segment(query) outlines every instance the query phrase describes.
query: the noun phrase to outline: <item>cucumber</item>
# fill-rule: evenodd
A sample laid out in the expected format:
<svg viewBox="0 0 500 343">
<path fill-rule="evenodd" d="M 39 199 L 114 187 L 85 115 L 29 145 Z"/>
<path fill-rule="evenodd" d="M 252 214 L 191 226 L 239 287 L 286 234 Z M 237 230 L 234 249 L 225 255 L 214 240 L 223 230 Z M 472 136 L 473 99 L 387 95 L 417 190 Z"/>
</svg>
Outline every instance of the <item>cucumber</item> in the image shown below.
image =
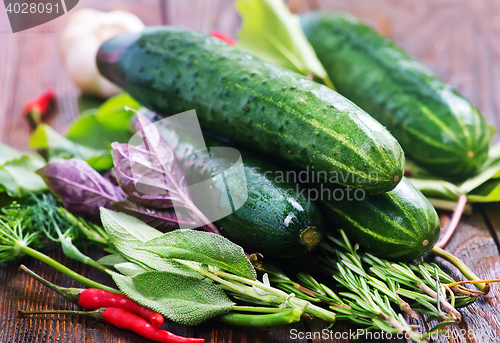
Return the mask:
<svg viewBox="0 0 500 343">
<path fill-rule="evenodd" d="M 197 32 L 171 27 L 147 28 L 143 33 L 128 33 L 120 35 L 106 42 L 100 47 L 97 57 L 97 65 L 103 75 L 127 91 L 140 103 L 156 112 L 166 116 L 193 109 L 197 112 L 202 129 L 233 141 L 275 159 L 305 169 L 325 172 L 340 184 L 354 188 L 362 188 L 373 193 L 380 193 L 393 189 L 401 179 L 404 165 L 404 153 L 394 137 L 382 126 L 361 109 L 334 91 L 287 69 L 263 61 L 213 38 Z"/>
<path fill-rule="evenodd" d="M 228 216 L 214 222 L 220 229 L 222 235 L 241 246 L 249 253 L 259 252 L 265 257 L 290 258 L 300 257 L 313 250 L 323 237 L 324 231 L 323 219 L 317 207 L 297 191 L 296 185 L 289 183 L 278 183 L 272 178 L 265 175 L 273 175 L 279 169 L 272 164 L 261 160 L 251 154 L 240 151 L 247 184 L 248 198 L 244 205 Z M 181 164 L 185 168 L 188 185 L 213 177 L 208 152 L 196 152 L 190 142 L 180 139 L 178 134 L 172 129 L 160 127 L 160 133 L 175 150 Z M 226 177 L 227 184 L 214 183 L 221 193 L 226 194 L 226 189 L 230 189 L 233 197 L 239 194 L 236 188 L 242 187 L 232 177 Z M 227 162 L 222 158 L 212 158 L 211 165 L 228 170 Z M 204 138 L 209 147 L 225 146 L 226 144 L 217 140 Z M 227 207 L 232 205 L 222 201 L 220 205 Z"/>
<path fill-rule="evenodd" d="M 320 60 L 340 93 L 357 104 L 388 128 L 398 140 L 408 157 L 435 174 L 452 178 L 463 179 L 475 172 L 486 160 L 490 143 L 491 133 L 477 109 L 448 85 L 433 75 L 429 70 L 413 59 L 393 42 L 383 37 L 355 18 L 349 15 L 335 12 L 313 12 L 303 16 L 301 21 L 305 33 Z"/>
<path fill-rule="evenodd" d="M 344 230 L 352 242 L 357 242 L 363 250 L 381 258 L 399 261 L 413 260 L 429 252 L 438 240 L 440 231 L 440 222 L 436 211 L 426 198 L 405 177 L 393 191 L 377 195 L 367 195 L 363 200 L 358 201 L 352 196 L 350 201 L 345 198 L 339 201 L 331 200 L 324 200 L 317 203 L 326 223 L 334 223 L 335 228 Z"/>
</svg>

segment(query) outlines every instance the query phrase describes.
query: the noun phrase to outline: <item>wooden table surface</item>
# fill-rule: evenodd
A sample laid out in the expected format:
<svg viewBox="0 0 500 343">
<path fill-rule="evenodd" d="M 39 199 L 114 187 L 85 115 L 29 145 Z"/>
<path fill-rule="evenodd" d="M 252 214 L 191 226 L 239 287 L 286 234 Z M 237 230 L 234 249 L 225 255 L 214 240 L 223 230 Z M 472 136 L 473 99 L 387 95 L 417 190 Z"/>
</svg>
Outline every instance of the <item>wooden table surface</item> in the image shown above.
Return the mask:
<svg viewBox="0 0 500 343">
<path fill-rule="evenodd" d="M 381 33 L 390 37 L 472 101 L 482 112 L 489 123 L 499 125 L 500 119 L 500 1 L 491 0 L 289 0 L 292 11 L 299 12 L 315 9 L 336 9 L 351 12 L 375 27 Z M 5 11 L 0 8 L 0 141 L 22 149 L 26 147 L 30 129 L 21 115 L 22 106 L 27 99 L 41 91 L 47 85 L 53 86 L 57 94 L 58 109 L 50 124 L 62 133 L 77 115 L 77 89 L 68 77 L 58 53 L 58 38 L 69 14 L 35 28 L 12 35 Z M 19 318 L 15 312 L 19 309 L 70 309 L 77 308 L 16 269 L 22 263 L 56 284 L 79 287 L 76 283 L 33 259 L 26 258 L 17 262 L 0 265 L 0 343 L 21 342 L 72 342 L 148 342 L 136 335 L 84 318 L 75 316 Z M 206 32 L 216 29 L 234 35 L 240 22 L 231 0 L 81 0 L 76 8 L 92 7 L 101 10 L 123 9 L 135 13 L 148 25 L 172 24 Z M 459 257 L 483 279 L 500 277 L 499 235 L 500 229 L 500 205 L 492 204 L 474 209 L 473 215 L 464 217 L 446 249 Z M 291 339 L 290 330 L 295 329 L 301 333 L 321 331 L 327 327 L 319 321 L 305 320 L 291 326 L 269 329 L 249 329 L 235 328 L 212 322 L 195 327 L 187 327 L 168 322 L 164 328 L 181 335 L 203 337 L 209 342 L 298 342 L 302 343 L 329 342 L 352 342 L 352 339 Z M 465 320 L 451 329 L 452 338 L 440 337 L 433 342 L 500 342 L 500 288 L 495 284 L 489 295 L 466 309 L 460 310 Z M 111 283 L 110 279 L 99 272 L 75 262 L 66 260 L 58 249 L 48 253 L 78 272 L 98 281 Z M 437 262 L 455 278 L 460 278 L 455 269 L 445 262 Z M 357 328 L 344 323 L 337 323 L 333 330 L 341 332 Z M 97 258 L 103 254 L 99 251 L 87 251 L 90 255 Z M 359 339 L 364 342 L 378 342 L 382 341 Z M 423 328 L 428 325 L 420 321 Z M 444 218 L 450 215 L 442 212 Z"/>
</svg>

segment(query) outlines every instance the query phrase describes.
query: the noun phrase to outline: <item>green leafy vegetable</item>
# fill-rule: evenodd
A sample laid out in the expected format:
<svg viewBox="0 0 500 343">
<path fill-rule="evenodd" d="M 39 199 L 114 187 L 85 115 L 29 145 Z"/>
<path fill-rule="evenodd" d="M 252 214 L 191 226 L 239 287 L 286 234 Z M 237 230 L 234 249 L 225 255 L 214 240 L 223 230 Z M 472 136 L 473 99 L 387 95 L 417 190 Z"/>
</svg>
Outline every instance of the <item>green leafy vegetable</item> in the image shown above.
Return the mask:
<svg viewBox="0 0 500 343">
<path fill-rule="evenodd" d="M 291 14 L 283 0 L 238 0 L 235 4 L 242 19 L 242 26 L 238 34 L 238 42 L 237 47 L 267 61 L 284 67 L 307 76 L 311 76 L 322 81 L 327 86 L 334 89 L 333 84 L 304 34 L 302 30 L 298 16 Z"/>
<path fill-rule="evenodd" d="M 29 143 L 30 147 L 46 151 L 48 161 L 76 158 L 84 160 L 93 168 L 97 170 L 110 170 L 113 166 L 111 155 L 111 142 L 127 142 L 134 133 L 131 123 L 134 113 L 125 110 L 126 106 L 137 109 L 141 106 L 126 93 L 111 98 L 95 109 L 89 109 L 82 113 L 71 125 L 66 136 L 63 136 L 46 124 L 39 125 L 32 135 Z"/>
<path fill-rule="evenodd" d="M 147 272 L 147 270 L 146 270 L 137 264 L 130 262 L 125 262 L 123 263 L 115 264 L 114 267 L 117 270 L 122 274 L 131 277 Z"/>
<path fill-rule="evenodd" d="M 234 303 L 228 299 L 221 287 L 209 281 L 190 277 L 163 272 L 152 271 L 137 275 L 132 278 L 114 272 L 110 272 L 115 282 L 122 292 L 135 301 L 162 314 L 167 318 L 176 322 L 187 325 L 196 325 L 208 319 L 230 312 Z"/>
<path fill-rule="evenodd" d="M 97 109 L 89 110 L 82 113 L 71 125 L 65 137 L 76 143 L 98 150 L 111 150 L 111 143 L 115 142 L 128 142 L 135 131 L 131 125 L 131 121 L 134 115 L 132 111 L 125 110 L 125 107 L 139 109 L 140 105 L 132 98 L 128 94 L 124 93 L 111 98 L 104 103 Z"/>
<path fill-rule="evenodd" d="M 129 261 L 128 260 L 120 254 L 116 253 L 117 254 L 113 254 L 107 255 L 98 260 L 97 262 L 105 266 L 112 267 L 113 267 L 117 264 L 125 263 Z"/>
<path fill-rule="evenodd" d="M 163 257 L 171 259 L 174 258 L 197 262 L 220 268 L 240 276 L 248 278 L 252 280 L 256 280 L 256 273 L 250 262 L 246 257 L 242 248 L 223 237 L 212 233 L 189 230 L 177 230 L 165 234 L 157 238 L 144 243 L 139 249 L 151 252 Z"/>
<path fill-rule="evenodd" d="M 36 170 L 44 166 L 45 162 L 41 156 L 35 153 L 23 153 L 4 144 L 0 143 L 0 192 L 6 192 L 11 197 L 23 197 L 32 192 L 46 191 L 47 187 L 41 177 L 34 173 Z"/>
<path fill-rule="evenodd" d="M 176 262 L 171 260 L 166 260 L 156 254 L 143 250 L 136 249 L 144 243 L 152 239 L 162 236 L 161 232 L 149 226 L 138 219 L 122 213 L 114 212 L 101 207 L 101 220 L 111 242 L 115 247 L 117 251 L 130 261 L 134 262 L 148 270 L 167 271 L 198 278 L 202 278 L 202 276 L 196 273 Z"/>
<path fill-rule="evenodd" d="M 29 143 L 30 148 L 43 150 L 46 152 L 48 161 L 50 162 L 62 159 L 67 159 L 76 158 L 84 160 L 93 168 L 97 170 L 108 170 L 114 165 L 111 157 L 110 150 L 96 150 L 86 146 L 75 143 L 65 137 L 46 124 L 40 124 L 32 134 Z"/>
<path fill-rule="evenodd" d="M 500 143 L 490 148 L 488 160 L 476 175 L 461 183 L 454 183 L 440 179 L 437 177 L 429 174 L 416 168 L 409 163 L 411 174 L 416 176 L 408 178 L 416 188 L 429 198 L 433 198 L 457 201 L 461 194 L 466 194 L 468 203 L 481 202 L 496 202 L 500 201 Z"/>
</svg>

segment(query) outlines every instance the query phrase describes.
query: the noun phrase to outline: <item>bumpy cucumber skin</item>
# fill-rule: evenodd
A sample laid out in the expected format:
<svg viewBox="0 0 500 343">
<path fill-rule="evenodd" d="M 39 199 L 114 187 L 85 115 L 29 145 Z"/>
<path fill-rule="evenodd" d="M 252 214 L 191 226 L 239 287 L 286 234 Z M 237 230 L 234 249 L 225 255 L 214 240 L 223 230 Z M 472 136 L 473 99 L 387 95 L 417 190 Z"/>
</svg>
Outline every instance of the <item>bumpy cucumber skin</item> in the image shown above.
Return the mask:
<svg viewBox="0 0 500 343">
<path fill-rule="evenodd" d="M 313 12 L 303 16 L 301 21 L 305 33 L 339 92 L 354 102 L 387 127 L 398 140 L 407 155 L 434 174 L 462 179 L 474 173 L 486 160 L 490 143 L 491 135 L 481 115 L 473 105 L 388 39 L 381 36 L 373 30 L 350 15 L 334 12 Z"/>
<path fill-rule="evenodd" d="M 404 153 L 394 137 L 381 125 L 361 109 L 337 93 L 294 72 L 263 61 L 211 37 L 196 32 L 170 27 L 148 28 L 141 34 L 124 34 L 111 39 L 102 45 L 97 55 L 97 64 L 102 74 L 126 90 L 138 101 L 147 107 L 163 115 L 171 115 L 195 108 L 203 129 L 232 140 L 249 148 L 295 166 L 349 176 L 344 185 L 354 188 L 363 188 L 372 193 L 381 193 L 393 189 L 401 179 L 404 165 Z"/>
<path fill-rule="evenodd" d="M 250 158 L 245 154 L 243 158 L 248 194 L 248 200 L 242 207 L 230 215 L 216 222 L 223 236 L 240 245 L 249 253 L 260 252 L 266 257 L 289 258 L 296 258 L 312 251 L 322 238 L 324 231 L 323 219 L 317 207 L 302 196 L 297 194 L 295 185 L 287 183 L 275 183 L 271 176 L 264 175 L 265 171 L 275 170 L 272 165 Z"/>
<path fill-rule="evenodd" d="M 321 214 L 316 206 L 297 193 L 297 187 L 290 183 L 277 183 L 271 175 L 276 175 L 277 167 L 271 163 L 260 160 L 251 154 L 240 150 L 248 189 L 241 192 L 248 192 L 248 199 L 243 206 L 228 216 L 214 223 L 220 228 L 222 235 L 244 248 L 247 253 L 261 252 L 265 257 L 296 258 L 312 251 L 321 240 L 324 233 L 324 226 Z M 186 176 L 190 183 L 199 182 L 212 176 L 208 152 L 194 152 L 193 146 L 189 143 L 180 139 L 174 130 L 164 128 L 159 131 L 165 139 L 175 150 L 178 156 L 186 156 L 178 160 L 186 171 Z M 240 194 L 240 184 L 229 184 L 233 178 L 226 177 L 228 184 L 215 184 L 221 192 L 226 193 L 226 187 L 231 190 L 231 195 Z M 223 142 L 205 137 L 205 141 L 208 147 L 227 146 Z M 225 162 L 218 159 L 213 159 L 212 166 L 225 166 Z M 226 165 L 226 176 L 230 165 Z M 218 204 L 224 206 L 229 204 Z"/>
<path fill-rule="evenodd" d="M 440 231 L 440 222 L 436 211 L 426 198 L 405 177 L 393 191 L 377 195 L 369 195 L 362 201 L 350 201 L 346 200 L 338 201 L 320 201 L 318 205 L 326 223 L 334 223 L 336 229 L 343 229 L 352 242 L 358 242 L 361 249 L 378 257 L 396 261 L 405 261 L 415 259 L 429 252 L 438 240 Z"/>
</svg>

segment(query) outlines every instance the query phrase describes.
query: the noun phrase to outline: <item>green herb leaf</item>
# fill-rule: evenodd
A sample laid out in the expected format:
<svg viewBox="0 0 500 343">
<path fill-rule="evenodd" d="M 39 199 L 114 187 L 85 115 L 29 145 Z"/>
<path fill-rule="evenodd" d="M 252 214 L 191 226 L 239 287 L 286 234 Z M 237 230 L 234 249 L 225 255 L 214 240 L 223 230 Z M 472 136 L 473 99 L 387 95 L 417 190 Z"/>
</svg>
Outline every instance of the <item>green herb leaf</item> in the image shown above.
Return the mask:
<svg viewBox="0 0 500 343">
<path fill-rule="evenodd" d="M 496 202 L 500 201 L 500 179 L 492 179 L 487 181 L 475 189 L 467 195 L 468 202 Z"/>
<path fill-rule="evenodd" d="M 237 47 L 267 61 L 284 67 L 307 76 L 311 75 L 321 80 L 324 84 L 333 89 L 333 84 L 302 30 L 299 17 L 291 13 L 283 0 L 240 0 L 234 3 L 242 19 L 242 26 L 238 34 L 238 42 Z"/>
<path fill-rule="evenodd" d="M 227 271 L 252 280 L 256 280 L 256 273 L 250 262 L 246 257 L 242 248 L 223 237 L 212 233 L 189 230 L 177 230 L 165 234 L 142 245 L 139 249 L 147 251 L 169 259 L 173 258 L 186 260 L 201 263 L 220 268 Z"/>
<path fill-rule="evenodd" d="M 114 265 L 114 268 L 120 272 L 122 274 L 131 277 L 147 272 L 147 270 L 143 268 L 139 265 L 132 262 L 124 262 L 126 263 L 121 263 Z"/>
<path fill-rule="evenodd" d="M 129 141 L 135 131 L 131 125 L 131 121 L 134 115 L 133 111 L 127 111 L 124 107 L 129 107 L 137 110 L 141 107 L 134 99 L 127 94 L 123 93 L 109 99 L 97 109 L 93 109 L 82 113 L 71 125 L 66 135 L 68 139 L 76 143 L 98 150 L 111 150 L 111 143 L 116 142 L 124 143 Z"/>
<path fill-rule="evenodd" d="M 39 155 L 35 153 L 23 153 L 4 144 L 0 143 L 0 192 L 6 192 L 11 197 L 23 197 L 30 193 L 43 191 L 48 188 L 42 178 L 34 172 L 45 165 L 44 159 Z"/>
<path fill-rule="evenodd" d="M 444 199 L 453 201 L 457 201 L 460 194 L 466 194 L 468 202 L 495 202 L 500 201 L 500 143 L 490 148 L 488 159 L 476 175 L 461 183 L 454 184 L 445 180 L 441 180 L 436 176 L 431 175 L 422 170 L 417 166 L 409 164 L 410 170 L 417 177 L 410 177 L 408 178 L 416 188 L 420 190 L 424 195 L 430 198 Z"/>
<path fill-rule="evenodd" d="M 105 256 L 101 258 L 97 261 L 98 263 L 108 267 L 113 267 L 117 264 L 129 262 L 126 258 L 119 254 L 111 254 Z"/>
<path fill-rule="evenodd" d="M 109 170 L 113 165 L 110 150 L 96 150 L 73 142 L 62 135 L 46 124 L 40 124 L 32 134 L 29 143 L 30 148 L 46 150 L 49 162 L 61 159 L 67 159 L 76 158 L 84 160 L 93 168 L 97 170 Z"/>
<path fill-rule="evenodd" d="M 197 325 L 208 319 L 225 314 L 230 312 L 234 303 L 230 301 L 221 288 L 217 285 L 209 281 L 190 277 L 163 272 L 152 271 L 140 274 L 132 278 L 113 272 L 110 273 L 120 290 L 126 295 L 140 304 L 159 312 L 167 318 L 178 323 L 186 325 Z"/>
<path fill-rule="evenodd" d="M 442 180 L 418 179 L 409 177 L 408 180 L 427 197 L 451 200 L 452 201 L 457 201 L 461 193 L 459 187 L 449 182 Z"/>
<path fill-rule="evenodd" d="M 20 159 L 23 154 L 22 152 L 7 145 L 2 143 L 0 143 L 0 166 L 2 166 L 11 160 L 16 159 Z"/>
<path fill-rule="evenodd" d="M 195 272 L 179 263 L 171 260 L 166 260 L 156 254 L 146 251 L 137 249 L 144 243 L 154 238 L 163 236 L 161 232 L 149 226 L 138 219 L 125 214 L 111 211 L 101 207 L 101 220 L 111 242 L 119 253 L 123 255 L 128 260 L 138 264 L 145 269 L 152 270 L 167 271 L 197 278 L 203 278 L 200 274 Z"/>
<path fill-rule="evenodd" d="M 102 105 L 105 101 L 105 100 L 99 97 L 87 94 L 81 93 L 78 97 L 77 101 L 78 103 L 78 109 L 80 113 L 81 113 L 88 110 L 95 109 L 96 109 Z"/>
</svg>

